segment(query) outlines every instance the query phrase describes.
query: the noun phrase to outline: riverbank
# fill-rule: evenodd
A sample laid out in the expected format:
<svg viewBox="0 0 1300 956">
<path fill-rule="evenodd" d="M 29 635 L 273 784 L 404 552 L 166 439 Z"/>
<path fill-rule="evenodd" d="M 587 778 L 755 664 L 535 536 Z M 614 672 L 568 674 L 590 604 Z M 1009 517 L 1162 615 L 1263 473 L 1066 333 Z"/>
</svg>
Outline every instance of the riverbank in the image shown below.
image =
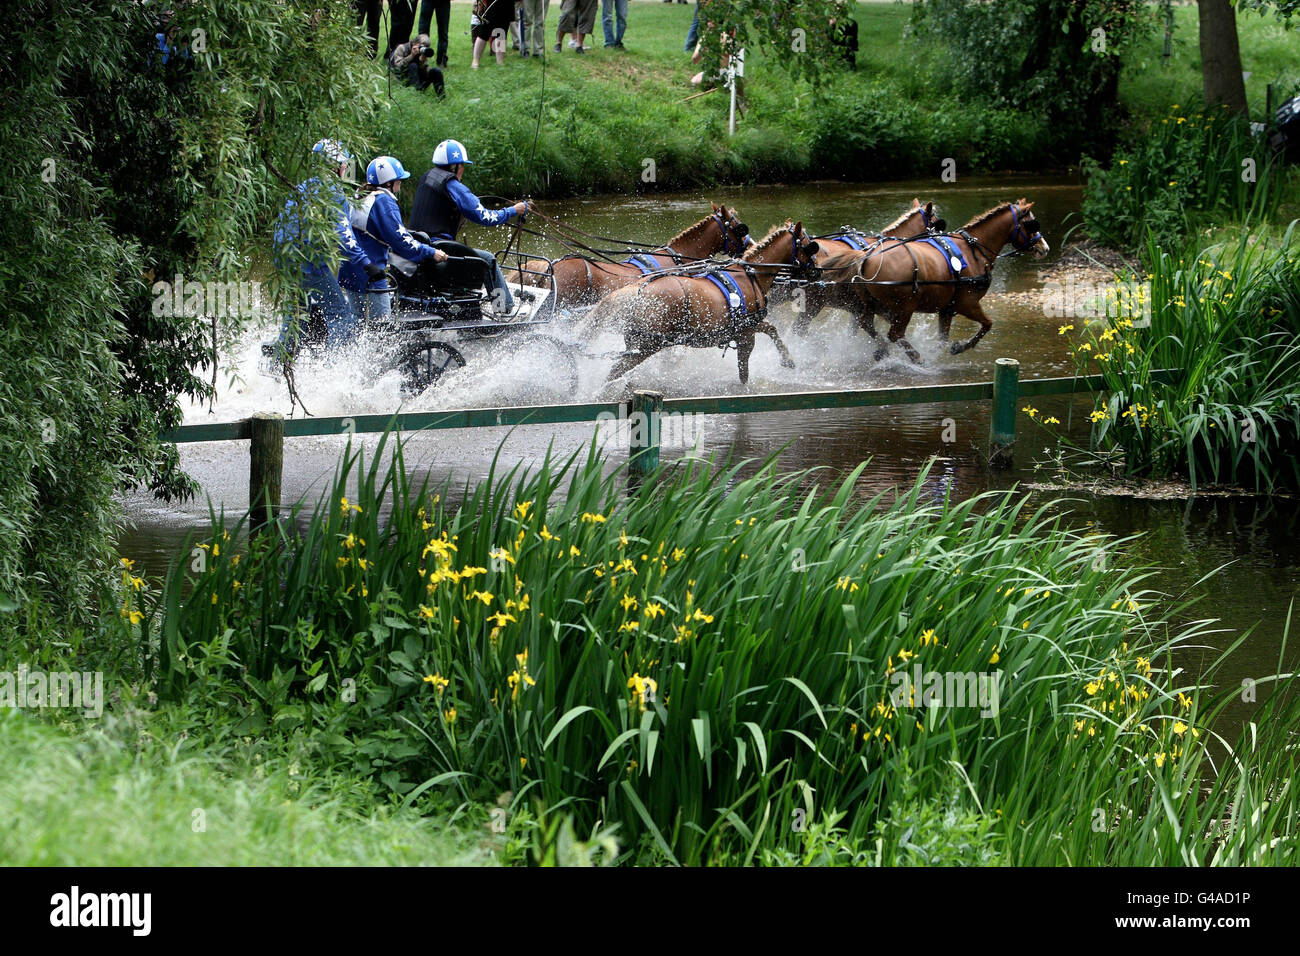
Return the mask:
<svg viewBox="0 0 1300 956">
<path fill-rule="evenodd" d="M 474 159 L 473 186 L 482 195 L 557 197 L 597 192 L 648 192 L 726 183 L 791 182 L 827 177 L 850 179 L 931 178 L 938 185 L 944 159 L 953 159 L 958 176 L 1007 170 L 1044 170 L 1078 164 L 1078 148 L 1064 150 L 1041 119 L 997 107 L 945 87 L 908 33 L 912 7 L 902 4 L 857 4 L 860 44 L 856 71 L 835 71 L 817 88 L 772 69 L 758 50 L 749 54 L 742 112 L 735 137 L 728 136 L 728 98 L 725 89 L 702 94 L 688 82 L 695 69 L 682 48 L 693 10 L 689 4 L 632 3 L 624 51 L 606 49 L 589 38 L 586 56 L 551 52 L 555 14 L 549 19 L 546 64 L 511 51 L 502 67 L 488 56 L 474 72 L 469 66 L 468 4 L 453 3 L 446 100 L 393 84 L 391 108 L 380 119 L 379 146 L 419 174 L 438 140 L 450 137 L 464 141 Z M 1123 134 L 1131 137 L 1176 104 L 1195 101 L 1201 85 L 1195 9 L 1178 7 L 1171 60 L 1162 60 L 1163 36 L 1154 34 L 1130 53 L 1121 76 L 1120 98 L 1130 117 Z M 1262 114 L 1266 84 L 1300 81 L 1294 66 L 1299 40 L 1263 18 L 1239 14 L 1241 45 L 1251 76 L 1246 82 L 1253 115 Z"/>
</svg>

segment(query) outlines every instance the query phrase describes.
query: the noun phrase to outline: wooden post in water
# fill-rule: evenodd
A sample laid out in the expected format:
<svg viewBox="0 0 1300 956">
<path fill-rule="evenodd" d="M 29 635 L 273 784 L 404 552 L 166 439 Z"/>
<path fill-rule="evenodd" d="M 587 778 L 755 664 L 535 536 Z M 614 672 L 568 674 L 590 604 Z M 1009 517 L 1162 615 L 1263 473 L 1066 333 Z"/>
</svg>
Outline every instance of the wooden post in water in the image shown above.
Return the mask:
<svg viewBox="0 0 1300 956">
<path fill-rule="evenodd" d="M 284 425 L 283 415 L 259 412 L 250 417 L 250 477 L 249 492 L 250 533 L 256 533 L 278 517 L 281 501 Z"/>
<path fill-rule="evenodd" d="M 1018 386 L 1019 364 L 1017 360 L 1008 358 L 998 358 L 995 363 L 989 445 L 989 465 L 993 468 L 1007 468 L 1012 465 L 1015 436 L 1016 408 L 1018 400 Z"/>
<path fill-rule="evenodd" d="M 639 488 L 644 478 L 659 466 L 660 425 L 663 405 L 663 394 L 655 391 L 635 391 L 631 401 L 628 421 L 629 427 L 629 487 L 633 490 Z"/>
</svg>

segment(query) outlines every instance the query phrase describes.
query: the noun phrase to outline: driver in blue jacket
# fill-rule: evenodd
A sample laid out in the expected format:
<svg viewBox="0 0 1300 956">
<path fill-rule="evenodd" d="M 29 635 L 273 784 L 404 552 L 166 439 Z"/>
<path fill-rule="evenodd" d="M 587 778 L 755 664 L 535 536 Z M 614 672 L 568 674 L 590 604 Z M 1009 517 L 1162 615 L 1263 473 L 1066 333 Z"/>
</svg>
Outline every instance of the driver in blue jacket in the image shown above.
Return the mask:
<svg viewBox="0 0 1300 956">
<path fill-rule="evenodd" d="M 480 225 L 490 226 L 502 225 L 530 211 L 531 205 L 524 201 L 496 210 L 489 210 L 462 182 L 467 165 L 472 165 L 462 144 L 454 140 L 445 140 L 436 147 L 432 159 L 433 167 L 421 178 L 412 206 L 411 227 L 433 238 L 455 241 L 463 219 L 467 218 Z M 510 313 L 514 311 L 514 302 L 495 255 L 485 250 L 473 249 L 474 253 L 490 267 L 494 290 L 493 298 L 496 312 Z"/>
<path fill-rule="evenodd" d="M 357 270 L 371 278 L 382 279 L 385 271 L 363 252 L 349 221 L 349 206 L 344 192 L 336 182 L 325 183 L 320 176 L 313 176 L 300 184 L 293 195 L 287 200 L 274 232 L 277 260 L 296 245 L 301 260 L 299 280 L 301 302 L 307 306 L 308 323 L 315 320 L 323 323 L 328 345 L 338 346 L 352 339 L 357 330 L 357 324 L 333 270 L 340 257 Z M 311 248 L 302 239 L 301 209 L 323 194 L 330 206 L 338 238 L 337 249 L 328 251 Z M 338 143 L 328 138 L 315 143 L 313 159 L 343 180 L 352 156 Z M 292 337 L 296 309 L 289 309 L 283 318 L 278 344 L 288 356 L 295 353 L 303 333 L 311 334 L 311 329 L 300 326 Z"/>
<path fill-rule="evenodd" d="M 396 196 L 400 190 L 401 182 L 410 176 L 398 160 L 390 156 L 378 156 L 367 166 L 367 196 L 350 210 L 350 220 L 363 254 L 386 271 L 390 255 L 416 263 L 431 258 L 437 262 L 449 258 L 444 252 L 417 240 L 403 225 Z M 391 314 L 391 290 L 385 275 L 372 276 L 368 270 L 350 261 L 343 264 L 339 272 L 339 283 L 357 321 L 362 322 L 367 318 L 380 318 Z"/>
</svg>

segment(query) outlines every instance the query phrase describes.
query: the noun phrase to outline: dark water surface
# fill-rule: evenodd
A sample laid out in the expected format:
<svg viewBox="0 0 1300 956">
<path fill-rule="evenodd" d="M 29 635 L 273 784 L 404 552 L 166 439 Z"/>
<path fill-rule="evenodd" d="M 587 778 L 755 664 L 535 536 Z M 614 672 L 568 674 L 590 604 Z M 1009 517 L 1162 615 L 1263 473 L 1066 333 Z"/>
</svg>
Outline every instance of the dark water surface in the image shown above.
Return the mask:
<svg viewBox="0 0 1300 956">
<path fill-rule="evenodd" d="M 867 336 L 852 331 L 844 314 L 826 312 L 803 339 L 790 332 L 791 312 L 772 315 L 798 366 L 783 370 L 769 340 L 759 338 L 747 389 L 737 379 L 734 352 L 674 348 L 644 363 L 630 375 L 630 384 L 675 396 L 854 388 L 990 380 L 996 357 L 1018 358 L 1023 379 L 1073 374 L 1074 368 L 1056 319 L 1013 295 L 1041 287 L 1040 272 L 1052 266 L 1080 204 L 1080 188 L 1069 179 L 1000 177 L 995 181 L 972 179 L 938 188 L 933 183 L 829 184 L 715 189 L 705 194 L 585 198 L 544 206 L 590 233 L 660 242 L 707 214 L 707 200 L 734 205 L 757 237 L 790 216 L 817 234 L 847 223 L 874 230 L 893 220 L 916 198 L 937 200 L 952 229 L 1002 200 L 1029 197 L 1053 252 L 1045 259 L 1000 259 L 985 306 L 995 326 L 976 349 L 951 357 L 936 336 L 933 317 L 916 316 L 908 335 L 926 360 L 914 367 L 895 351 L 879 364 L 872 361 Z M 1129 549 L 1135 559 L 1159 568 L 1149 585 L 1173 596 L 1202 595 L 1188 617 L 1218 618 L 1223 631 L 1211 641 L 1219 648 L 1250 632 L 1220 679 L 1231 683 L 1275 673 L 1289 603 L 1300 589 L 1300 503 L 1293 499 L 1209 498 L 1154 500 L 1037 490 L 1034 503 L 1051 501 L 1076 524 L 1119 536 L 1142 535 Z M 828 483 L 871 459 L 857 486 L 863 497 L 907 485 L 928 465 L 927 494 L 937 502 L 1044 479 L 1049 437 L 1021 415 L 1015 468 L 992 475 L 982 466 L 990 413 L 987 402 L 722 416 L 703 418 L 698 453 L 761 459 L 781 450 L 782 468 L 824 468 Z M 571 330 L 555 329 L 581 357 L 579 389 L 557 388 L 554 371 L 519 356 L 467 352 L 469 365 L 414 401 L 403 401 L 394 378 L 373 380 L 363 354 L 341 357 L 328 367 L 299 370 L 298 388 L 315 416 L 619 398 L 625 386 L 602 383 L 613 360 L 594 356 L 622 347 L 614 332 L 579 341 Z M 595 433 L 591 424 L 446 431 L 411 438 L 407 458 L 413 471 L 460 482 L 485 477 L 499 446 L 503 463 L 536 463 L 551 442 L 561 454 L 583 449 Z M 136 495 L 126 502 L 130 525 L 120 539 L 122 553 L 159 574 L 184 540 L 206 525 L 207 501 L 170 506 Z M 244 418 L 254 410 L 291 411 L 283 384 L 258 375 L 255 354 L 263 329 L 235 348 L 216 409 L 190 408 L 186 423 Z M 238 513 L 247 503 L 247 447 L 243 442 L 182 445 L 181 459 L 217 507 Z M 284 501 L 319 496 L 345 443 L 341 437 L 286 441 Z M 1087 398 L 1035 399 L 1039 410 L 1071 424 L 1071 434 L 1086 439 Z M 495 249 L 505 239 L 473 229 L 467 241 Z M 1215 654 L 1193 651 L 1181 663 L 1196 672 Z M 975 325 L 957 317 L 953 337 L 972 335 Z M 609 445 L 611 468 L 625 460 L 625 450 Z M 955 443 L 942 441 L 946 418 L 955 425 Z M 666 461 L 687 452 L 665 445 Z"/>
</svg>

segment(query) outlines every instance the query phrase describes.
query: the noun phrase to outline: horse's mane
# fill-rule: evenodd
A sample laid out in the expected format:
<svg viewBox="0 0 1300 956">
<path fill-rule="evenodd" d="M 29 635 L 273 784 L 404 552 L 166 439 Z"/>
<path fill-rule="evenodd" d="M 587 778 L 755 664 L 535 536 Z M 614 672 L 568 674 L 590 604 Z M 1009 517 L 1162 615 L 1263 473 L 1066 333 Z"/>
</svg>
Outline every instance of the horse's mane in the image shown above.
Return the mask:
<svg viewBox="0 0 1300 956">
<path fill-rule="evenodd" d="M 912 217 L 923 213 L 925 206 L 926 205 L 922 204 L 914 208 L 910 208 L 895 220 L 884 227 L 879 231 L 886 233 L 892 230 L 900 227 Z"/>
<path fill-rule="evenodd" d="M 665 247 L 672 246 L 681 241 L 687 240 L 689 238 L 694 238 L 696 234 L 704 229 L 713 217 L 711 214 L 699 221 L 687 227 L 665 243 Z"/>
<path fill-rule="evenodd" d="M 969 230 L 989 220 L 995 216 L 1009 209 L 1014 204 L 1010 202 L 1004 202 L 979 215 L 966 224 L 963 228 Z"/>
<path fill-rule="evenodd" d="M 764 238 L 755 243 L 743 256 L 743 260 L 750 260 L 754 258 L 777 238 L 781 234 L 785 232 L 787 227 L 784 225 L 777 225 L 772 227 Z"/>
</svg>

